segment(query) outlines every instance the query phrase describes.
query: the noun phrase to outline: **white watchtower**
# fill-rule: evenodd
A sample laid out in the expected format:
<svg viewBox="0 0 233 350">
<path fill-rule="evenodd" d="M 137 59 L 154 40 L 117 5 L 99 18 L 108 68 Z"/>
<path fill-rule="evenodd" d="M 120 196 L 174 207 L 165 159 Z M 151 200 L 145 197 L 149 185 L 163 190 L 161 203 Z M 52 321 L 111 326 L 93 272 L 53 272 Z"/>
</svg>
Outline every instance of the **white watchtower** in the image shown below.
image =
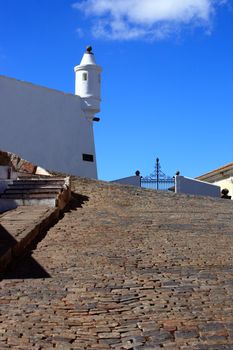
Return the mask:
<svg viewBox="0 0 233 350">
<path fill-rule="evenodd" d="M 84 54 L 80 64 L 74 68 L 75 74 L 75 94 L 80 96 L 83 100 L 85 104 L 84 109 L 88 116 L 93 116 L 100 111 L 100 105 L 101 97 L 100 99 L 101 85 L 101 76 L 102 68 L 96 64 L 95 58 L 90 45 Z"/>
</svg>

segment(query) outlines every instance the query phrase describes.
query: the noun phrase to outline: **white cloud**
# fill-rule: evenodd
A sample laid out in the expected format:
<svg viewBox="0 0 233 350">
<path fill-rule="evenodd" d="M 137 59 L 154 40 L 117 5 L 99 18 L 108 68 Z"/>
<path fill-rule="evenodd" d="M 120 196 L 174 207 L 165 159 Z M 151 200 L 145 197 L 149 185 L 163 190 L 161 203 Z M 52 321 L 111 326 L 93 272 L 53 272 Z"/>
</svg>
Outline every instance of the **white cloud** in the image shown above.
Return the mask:
<svg viewBox="0 0 233 350">
<path fill-rule="evenodd" d="M 78 37 L 82 38 L 84 36 L 84 32 L 82 28 L 76 28 L 76 33 Z"/>
<path fill-rule="evenodd" d="M 73 7 L 83 12 L 88 16 L 93 18 L 92 32 L 94 36 L 112 39 L 121 39 L 125 40 L 141 38 L 153 39 L 158 38 L 158 39 L 166 37 L 170 35 L 175 31 L 179 30 L 184 26 L 202 26 L 207 28 L 210 24 L 214 12 L 217 6 L 226 3 L 228 0 L 81 0 L 73 5 Z"/>
</svg>

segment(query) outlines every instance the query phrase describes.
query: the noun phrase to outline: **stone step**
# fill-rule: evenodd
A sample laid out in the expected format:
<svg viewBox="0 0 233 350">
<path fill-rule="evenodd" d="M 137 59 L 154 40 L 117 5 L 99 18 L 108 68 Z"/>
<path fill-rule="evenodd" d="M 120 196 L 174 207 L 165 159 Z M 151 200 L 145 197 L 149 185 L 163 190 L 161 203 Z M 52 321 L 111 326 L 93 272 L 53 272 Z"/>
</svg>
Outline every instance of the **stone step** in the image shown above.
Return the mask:
<svg viewBox="0 0 233 350">
<path fill-rule="evenodd" d="M 4 191 L 0 196 L 0 212 L 12 209 L 20 205 L 45 205 L 51 207 L 59 206 L 57 207 L 62 208 L 69 202 L 70 198 L 69 178 L 54 177 L 48 178 L 31 178 L 27 179 L 15 180 L 13 182 L 8 184 Z"/>
<path fill-rule="evenodd" d="M 34 175 L 36 176 L 27 176 L 25 177 L 19 176 L 19 180 L 16 181 L 39 181 L 43 180 L 47 181 L 45 180 L 52 181 L 64 181 L 65 177 L 53 176 L 40 176 Z"/>
<path fill-rule="evenodd" d="M 37 184 L 44 185 L 51 185 L 49 184 L 60 185 L 60 186 L 64 185 L 64 179 L 59 179 L 61 180 L 14 180 L 12 185 L 23 185 L 21 186 L 30 185 L 39 185 Z"/>
<path fill-rule="evenodd" d="M 21 199 L 19 198 L 26 199 L 41 199 L 52 198 L 56 198 L 57 194 L 61 192 L 59 191 L 55 193 L 53 192 L 49 192 L 35 193 L 5 193 L 0 196 L 1 199 Z"/>
<path fill-rule="evenodd" d="M 16 184 L 9 184 L 7 189 L 10 190 L 16 189 L 19 190 L 23 190 L 39 188 L 44 189 L 60 189 L 60 190 L 64 187 L 58 184 L 39 185 L 41 184 L 37 183 L 39 184 L 26 184 L 28 185 L 19 184 L 19 186 L 16 182 Z"/>
<path fill-rule="evenodd" d="M 22 189 L 14 188 L 7 188 L 4 193 L 5 194 L 22 194 L 39 193 L 52 193 L 56 194 L 60 192 L 61 192 L 61 188 L 54 188 L 46 187 L 44 188 L 26 188 Z"/>
<path fill-rule="evenodd" d="M 55 197 L 49 198 L 29 198 L 22 198 L 22 197 L 18 199 L 4 198 L 0 198 L 0 214 L 5 212 L 8 211 L 15 209 L 20 206 L 34 206 L 38 207 L 44 206 L 50 208 L 60 207 L 58 208 L 61 209 L 66 205 L 60 205 L 60 203 Z"/>
</svg>

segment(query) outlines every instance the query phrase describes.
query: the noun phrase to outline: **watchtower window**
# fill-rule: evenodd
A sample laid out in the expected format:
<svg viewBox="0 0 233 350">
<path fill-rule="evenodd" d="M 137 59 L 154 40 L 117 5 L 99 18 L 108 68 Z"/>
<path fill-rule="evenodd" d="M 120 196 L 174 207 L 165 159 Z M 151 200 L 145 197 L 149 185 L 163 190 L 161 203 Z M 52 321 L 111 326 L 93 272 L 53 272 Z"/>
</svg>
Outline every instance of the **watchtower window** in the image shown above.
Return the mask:
<svg viewBox="0 0 233 350">
<path fill-rule="evenodd" d="M 94 162 L 94 156 L 91 154 L 85 154 L 81 155 L 83 156 L 83 161 Z"/>
<path fill-rule="evenodd" d="M 82 78 L 83 81 L 87 81 L 87 77 L 88 77 L 87 73 L 83 73 Z"/>
</svg>

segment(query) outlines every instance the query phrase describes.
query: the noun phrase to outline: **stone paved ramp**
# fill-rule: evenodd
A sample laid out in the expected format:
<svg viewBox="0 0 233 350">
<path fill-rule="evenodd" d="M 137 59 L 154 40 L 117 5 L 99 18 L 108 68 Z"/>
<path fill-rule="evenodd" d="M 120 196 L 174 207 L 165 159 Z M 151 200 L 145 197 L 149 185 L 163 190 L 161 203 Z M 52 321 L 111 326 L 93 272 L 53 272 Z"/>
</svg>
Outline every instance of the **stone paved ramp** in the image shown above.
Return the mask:
<svg viewBox="0 0 233 350">
<path fill-rule="evenodd" d="M 0 349 L 133 349 L 210 350 L 233 349 L 233 201 L 227 201 L 189 197 L 85 180 L 77 180 L 72 183 L 76 193 L 69 212 L 51 229 L 33 252 L 32 256 L 28 255 L 9 272 L 0 283 L 1 292 L 0 299 Z M 30 259 L 39 265 L 47 275 L 35 269 Z"/>
<path fill-rule="evenodd" d="M 37 236 L 41 234 L 52 225 L 58 217 L 59 213 L 59 208 L 50 208 L 45 206 L 31 207 L 25 206 L 21 206 L 17 208 L 0 215 L 0 272 L 4 271 L 7 266 L 11 262 L 14 257 L 18 256 L 24 252 L 26 247 L 28 247 Z"/>
</svg>

